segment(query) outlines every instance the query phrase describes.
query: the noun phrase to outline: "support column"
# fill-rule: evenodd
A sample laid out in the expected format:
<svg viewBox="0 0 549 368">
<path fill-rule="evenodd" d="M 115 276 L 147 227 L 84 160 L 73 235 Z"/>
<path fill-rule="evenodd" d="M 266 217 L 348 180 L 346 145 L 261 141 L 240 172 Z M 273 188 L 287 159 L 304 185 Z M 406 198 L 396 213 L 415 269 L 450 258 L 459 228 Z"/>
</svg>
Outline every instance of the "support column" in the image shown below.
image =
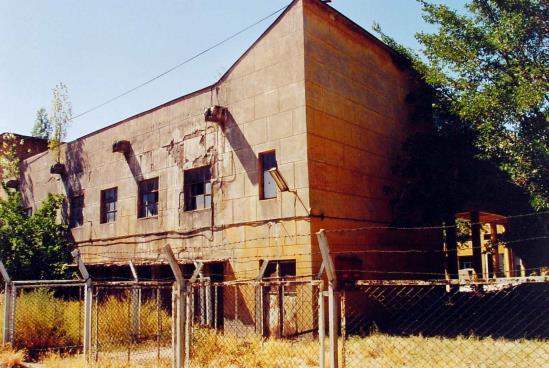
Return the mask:
<svg viewBox="0 0 549 368">
<path fill-rule="evenodd" d="M 328 303 L 329 343 L 330 347 L 329 356 L 330 367 L 335 368 L 339 367 L 338 362 L 338 319 L 339 315 L 338 310 L 339 298 L 339 294 L 337 291 L 337 282 L 335 268 L 330 254 L 329 245 L 326 235 L 325 230 L 321 229 L 317 234 L 320 249 L 328 281 Z"/>
<path fill-rule="evenodd" d="M 493 273 L 492 273 L 494 278 L 497 278 L 502 276 L 500 271 L 499 256 L 499 252 L 497 240 L 497 224 L 495 223 L 490 223 L 490 238 L 492 245 L 493 249 L 492 258 L 493 269 Z"/>
<path fill-rule="evenodd" d="M 8 344 L 10 327 L 11 303 L 13 290 L 12 285 L 13 287 L 12 281 L 2 261 L 0 261 L 0 272 L 4 281 L 5 286 L 4 293 L 4 315 L 3 320 L 2 343 L 3 348 Z"/>
<path fill-rule="evenodd" d="M 473 258 L 472 263 L 477 277 L 482 277 L 483 272 L 482 267 L 482 261 L 481 238 L 481 228 L 479 212 L 475 210 L 470 212 L 471 226 L 472 245 L 473 249 L 472 250 Z"/>
<path fill-rule="evenodd" d="M 457 244 L 456 225 L 455 216 L 451 215 L 446 218 L 444 222 L 445 229 L 446 261 L 446 272 L 449 279 L 458 278 L 458 261 Z"/>
<path fill-rule="evenodd" d="M 181 271 L 171 248 L 168 244 L 164 248 L 164 255 L 170 266 L 176 281 L 173 290 L 173 301 L 174 307 L 172 312 L 173 330 L 175 337 L 173 340 L 173 349 L 174 353 L 173 368 L 182 368 L 185 363 L 185 348 L 186 344 L 185 337 L 186 313 L 186 285 Z"/>
<path fill-rule="evenodd" d="M 92 308 L 93 298 L 92 281 L 89 273 L 80 255 L 80 251 L 76 249 L 71 252 L 71 253 L 82 277 L 85 281 L 84 292 L 84 328 L 83 351 L 84 357 L 88 363 L 91 357 L 92 335 Z"/>
</svg>

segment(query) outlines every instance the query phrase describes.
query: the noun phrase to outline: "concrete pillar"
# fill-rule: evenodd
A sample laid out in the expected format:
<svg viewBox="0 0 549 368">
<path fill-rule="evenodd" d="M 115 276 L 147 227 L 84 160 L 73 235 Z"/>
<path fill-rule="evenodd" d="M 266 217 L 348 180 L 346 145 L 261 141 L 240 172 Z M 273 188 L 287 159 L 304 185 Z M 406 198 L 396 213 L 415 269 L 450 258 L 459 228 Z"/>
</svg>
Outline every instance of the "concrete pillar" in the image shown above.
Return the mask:
<svg viewBox="0 0 549 368">
<path fill-rule="evenodd" d="M 446 255 L 446 271 L 450 278 L 458 278 L 458 261 L 457 246 L 456 225 L 455 216 L 453 215 L 447 217 L 444 222 L 445 226 Z"/>
<path fill-rule="evenodd" d="M 493 277 L 495 278 L 500 277 L 502 276 L 500 271 L 499 256 L 499 250 L 497 244 L 497 224 L 495 223 L 490 223 L 490 238 L 493 245 L 494 246 L 492 255 L 493 271 Z"/>
<path fill-rule="evenodd" d="M 481 277 L 483 272 L 482 267 L 482 262 L 481 239 L 481 227 L 479 213 L 478 211 L 470 211 L 471 227 L 472 245 L 473 263 L 473 267 L 477 275 L 477 276 Z"/>
</svg>

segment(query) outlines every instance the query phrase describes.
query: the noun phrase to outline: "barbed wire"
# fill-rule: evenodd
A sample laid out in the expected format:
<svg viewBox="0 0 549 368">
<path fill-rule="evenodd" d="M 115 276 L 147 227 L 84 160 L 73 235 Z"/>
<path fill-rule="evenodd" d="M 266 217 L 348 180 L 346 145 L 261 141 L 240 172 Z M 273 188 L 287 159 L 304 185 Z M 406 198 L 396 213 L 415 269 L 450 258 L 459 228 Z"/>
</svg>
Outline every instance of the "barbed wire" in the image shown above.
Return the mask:
<svg viewBox="0 0 549 368">
<path fill-rule="evenodd" d="M 458 225 L 441 225 L 439 226 L 429 226 L 407 227 L 385 226 L 368 226 L 352 228 L 324 229 L 324 232 L 328 233 L 349 232 L 361 231 L 370 230 L 400 230 L 404 231 L 427 230 L 441 230 L 446 229 L 457 228 Z M 549 211 L 542 211 L 538 212 L 534 212 L 523 214 L 503 216 L 496 220 L 499 221 L 506 219 L 510 219 L 527 217 L 545 215 L 549 215 Z M 480 222 L 471 222 L 470 225 L 481 225 L 492 222 L 488 221 L 483 222 L 479 221 Z"/>
</svg>

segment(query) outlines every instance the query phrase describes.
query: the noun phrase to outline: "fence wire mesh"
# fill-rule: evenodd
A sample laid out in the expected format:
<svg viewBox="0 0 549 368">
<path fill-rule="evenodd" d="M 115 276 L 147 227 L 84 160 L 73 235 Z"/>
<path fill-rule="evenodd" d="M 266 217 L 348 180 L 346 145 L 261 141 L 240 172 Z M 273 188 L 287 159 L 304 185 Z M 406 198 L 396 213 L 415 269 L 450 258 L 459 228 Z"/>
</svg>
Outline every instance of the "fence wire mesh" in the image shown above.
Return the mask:
<svg viewBox="0 0 549 368">
<path fill-rule="evenodd" d="M 126 362 L 132 366 L 171 367 L 173 355 L 172 348 L 172 284 L 141 285 L 137 284 L 130 285 L 103 284 L 99 283 L 94 285 L 93 290 L 91 362 L 100 367 L 109 361 Z"/>
<path fill-rule="evenodd" d="M 318 316 L 318 297 L 321 283 L 314 281 L 273 281 L 268 282 L 216 283 L 199 283 L 191 285 L 190 301 L 191 343 L 190 367 L 223 367 L 227 366 L 240 367 L 319 367 Z"/>
<path fill-rule="evenodd" d="M 394 280 L 382 282 L 358 282 L 353 285 L 347 285 L 341 296 L 341 366 L 352 367 L 549 367 L 549 320 L 546 315 L 549 305 L 549 282 L 507 282 L 503 280 L 497 283 L 466 285 L 453 285 L 449 291 L 443 281 L 416 285 L 412 282 Z"/>
<path fill-rule="evenodd" d="M 47 352 L 55 352 L 64 354 L 81 352 L 83 345 L 83 284 L 58 285 L 48 284 L 30 285 L 19 285 L 13 289 L 10 312 L 12 325 L 8 332 L 8 338 L 14 348 L 26 350 L 29 357 L 33 359 Z"/>
</svg>

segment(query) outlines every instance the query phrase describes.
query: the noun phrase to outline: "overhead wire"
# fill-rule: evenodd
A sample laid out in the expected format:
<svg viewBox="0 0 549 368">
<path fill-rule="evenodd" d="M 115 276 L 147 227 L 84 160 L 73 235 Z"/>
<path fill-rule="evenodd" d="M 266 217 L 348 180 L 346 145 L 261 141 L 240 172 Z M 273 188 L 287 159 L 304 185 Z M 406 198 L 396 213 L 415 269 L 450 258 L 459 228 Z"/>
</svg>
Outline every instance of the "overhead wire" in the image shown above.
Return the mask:
<svg viewBox="0 0 549 368">
<path fill-rule="evenodd" d="M 147 80 L 132 88 L 82 112 L 73 116 L 70 120 L 74 120 L 98 109 L 123 97 L 141 88 L 166 75 L 181 67 L 229 41 L 233 39 L 252 28 L 268 19 L 282 11 L 288 7 L 288 4 L 282 7 L 261 18 L 253 23 L 247 26 L 235 33 L 205 49 L 182 61 L 163 72 Z"/>
</svg>

